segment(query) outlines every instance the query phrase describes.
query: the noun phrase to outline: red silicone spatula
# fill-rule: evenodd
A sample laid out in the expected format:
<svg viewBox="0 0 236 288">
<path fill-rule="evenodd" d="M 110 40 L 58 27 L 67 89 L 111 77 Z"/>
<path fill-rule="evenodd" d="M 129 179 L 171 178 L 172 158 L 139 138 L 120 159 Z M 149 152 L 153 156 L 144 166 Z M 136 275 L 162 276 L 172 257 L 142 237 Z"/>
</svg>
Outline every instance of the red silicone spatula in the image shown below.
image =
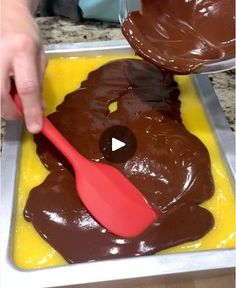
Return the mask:
<svg viewBox="0 0 236 288">
<path fill-rule="evenodd" d="M 86 207 L 96 220 L 111 232 L 120 236 L 128 238 L 137 236 L 147 228 L 152 223 L 157 219 L 158 215 L 154 212 L 138 189 L 121 173 L 116 169 L 109 165 L 94 162 L 87 159 L 80 154 L 64 137 L 46 117 L 44 118 L 42 133 L 58 148 L 71 164 L 74 170 L 76 183 L 77 192 L 80 198 Z M 18 108 L 23 113 L 20 99 L 16 92 L 13 92 L 12 95 Z"/>
</svg>

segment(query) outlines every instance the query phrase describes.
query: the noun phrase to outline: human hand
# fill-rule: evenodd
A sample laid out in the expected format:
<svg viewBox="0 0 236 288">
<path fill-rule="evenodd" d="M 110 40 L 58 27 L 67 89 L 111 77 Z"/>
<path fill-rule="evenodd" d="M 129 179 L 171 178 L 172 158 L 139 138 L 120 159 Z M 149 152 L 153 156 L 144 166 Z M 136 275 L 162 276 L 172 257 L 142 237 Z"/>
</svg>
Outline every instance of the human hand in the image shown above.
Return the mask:
<svg viewBox="0 0 236 288">
<path fill-rule="evenodd" d="M 43 101 L 41 95 L 41 91 L 45 66 L 45 57 L 37 25 L 32 16 L 30 6 L 30 1 L 24 0 L 2 0 L 1 23 L 1 95 L 2 117 L 7 120 L 11 120 L 19 118 L 20 114 L 15 105 L 10 93 L 11 78 L 14 78 L 15 84 L 23 106 L 24 116 L 27 129 L 32 133 L 38 133 L 42 128 Z"/>
</svg>

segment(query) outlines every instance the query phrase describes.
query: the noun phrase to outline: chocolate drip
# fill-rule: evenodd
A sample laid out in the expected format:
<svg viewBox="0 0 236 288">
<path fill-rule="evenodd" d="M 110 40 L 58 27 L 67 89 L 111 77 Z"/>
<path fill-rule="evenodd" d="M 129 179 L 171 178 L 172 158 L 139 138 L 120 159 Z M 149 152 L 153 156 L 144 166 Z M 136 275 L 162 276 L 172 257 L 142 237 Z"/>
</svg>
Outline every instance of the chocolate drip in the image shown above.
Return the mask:
<svg viewBox="0 0 236 288">
<path fill-rule="evenodd" d="M 136 11 L 130 12 L 122 25 L 122 32 L 137 54 L 161 68 L 173 71 L 179 74 L 188 74 L 199 68 L 205 61 L 217 61 L 229 57 L 235 56 L 235 4 L 234 0 L 198 0 L 184 1 L 168 0 L 164 1 L 160 0 L 142 0 L 142 11 Z"/>
<path fill-rule="evenodd" d="M 144 255 L 148 255 L 184 242 L 198 239 L 207 233 L 214 225 L 214 219 L 210 212 L 198 205 L 212 196 L 214 187 L 210 166 L 210 160 L 207 150 L 200 140 L 185 129 L 181 121 L 180 110 L 179 91 L 171 73 L 165 72 L 165 79 L 163 83 L 163 73 L 153 65 L 145 61 L 125 59 L 111 62 L 90 73 L 87 80 L 82 83 L 80 88 L 66 96 L 64 102 L 57 107 L 57 111 L 48 117 L 80 153 L 89 159 L 110 164 L 116 167 L 138 187 L 153 208 L 161 214 L 160 218 L 142 234 L 132 239 L 122 239 L 110 233 L 96 222 L 85 208 L 78 198 L 75 187 L 73 173 L 68 163 L 52 145 L 41 135 L 35 136 L 37 151 L 42 162 L 51 172 L 42 184 L 31 190 L 24 212 L 26 220 L 31 222 L 40 235 L 49 243 L 70 263 Z M 122 125 L 127 127 L 136 135 L 138 146 L 135 155 L 125 163 L 119 164 L 108 163 L 103 157 L 99 149 L 99 139 L 104 129 L 114 125 Z M 112 101 L 118 101 L 118 110 L 109 114 L 108 106 Z"/>
</svg>

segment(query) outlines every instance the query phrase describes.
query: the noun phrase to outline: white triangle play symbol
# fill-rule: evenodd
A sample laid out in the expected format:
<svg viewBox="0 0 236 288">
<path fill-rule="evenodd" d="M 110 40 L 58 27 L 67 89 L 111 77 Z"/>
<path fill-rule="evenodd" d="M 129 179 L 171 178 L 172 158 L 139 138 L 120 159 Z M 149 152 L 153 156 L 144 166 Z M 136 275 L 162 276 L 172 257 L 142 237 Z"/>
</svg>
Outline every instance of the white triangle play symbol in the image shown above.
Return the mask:
<svg viewBox="0 0 236 288">
<path fill-rule="evenodd" d="M 112 137 L 112 151 L 115 151 L 127 145 L 126 144 L 126 143 L 123 142 L 117 139 Z"/>
</svg>

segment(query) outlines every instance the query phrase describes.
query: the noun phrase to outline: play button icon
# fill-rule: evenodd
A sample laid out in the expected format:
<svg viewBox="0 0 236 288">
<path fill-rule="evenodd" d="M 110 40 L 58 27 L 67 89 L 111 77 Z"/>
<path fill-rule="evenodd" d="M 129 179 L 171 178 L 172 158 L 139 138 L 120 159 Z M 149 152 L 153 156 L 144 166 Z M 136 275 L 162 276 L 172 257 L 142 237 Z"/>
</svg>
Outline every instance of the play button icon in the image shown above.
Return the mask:
<svg viewBox="0 0 236 288">
<path fill-rule="evenodd" d="M 115 151 L 125 146 L 127 144 L 117 139 L 112 137 L 112 151 Z"/>
<path fill-rule="evenodd" d="M 117 163 L 123 163 L 127 161 L 134 155 L 136 151 L 137 145 L 136 137 L 135 136 L 131 130 L 124 126 L 119 125 L 115 125 L 108 128 L 102 133 L 99 144 L 100 150 L 104 157 L 104 158 L 110 162 Z"/>
</svg>

